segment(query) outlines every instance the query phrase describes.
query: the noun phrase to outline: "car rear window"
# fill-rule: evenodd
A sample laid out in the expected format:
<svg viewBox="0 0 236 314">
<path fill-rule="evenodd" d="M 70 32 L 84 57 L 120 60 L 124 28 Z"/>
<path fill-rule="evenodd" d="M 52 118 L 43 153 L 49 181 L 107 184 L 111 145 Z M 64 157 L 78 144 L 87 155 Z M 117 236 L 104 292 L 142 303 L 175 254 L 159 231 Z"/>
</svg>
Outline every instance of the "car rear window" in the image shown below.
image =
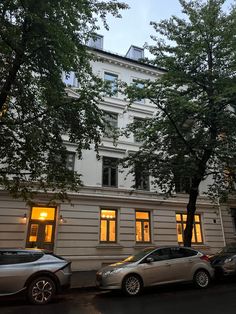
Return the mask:
<svg viewBox="0 0 236 314">
<path fill-rule="evenodd" d="M 34 252 L 16 251 L 12 251 L 8 250 L 10 251 L 0 251 L 0 265 L 8 265 L 13 264 L 28 263 L 33 262 L 39 259 L 43 256 L 43 252 Z"/>
</svg>

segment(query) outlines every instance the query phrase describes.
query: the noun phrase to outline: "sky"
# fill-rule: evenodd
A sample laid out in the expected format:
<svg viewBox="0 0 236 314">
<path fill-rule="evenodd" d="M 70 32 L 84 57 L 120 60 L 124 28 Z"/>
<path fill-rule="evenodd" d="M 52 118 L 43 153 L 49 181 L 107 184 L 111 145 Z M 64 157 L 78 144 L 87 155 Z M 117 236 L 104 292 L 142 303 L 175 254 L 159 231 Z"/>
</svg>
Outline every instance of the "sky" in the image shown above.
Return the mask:
<svg viewBox="0 0 236 314">
<path fill-rule="evenodd" d="M 107 19 L 110 30 L 108 31 L 101 29 L 98 33 L 104 36 L 104 50 L 123 55 L 125 55 L 131 45 L 142 47 L 146 42 L 153 45 L 153 41 L 149 38 L 151 34 L 155 35 L 155 32 L 152 26 L 150 26 L 150 21 L 154 21 L 157 22 L 163 19 L 167 19 L 174 15 L 183 17 L 181 10 L 181 6 L 178 0 L 119 0 L 126 3 L 130 6 L 130 9 L 121 11 L 122 16 L 121 20 L 110 16 Z M 227 8 L 235 1 L 233 0 L 226 0 L 224 7 Z"/>
</svg>

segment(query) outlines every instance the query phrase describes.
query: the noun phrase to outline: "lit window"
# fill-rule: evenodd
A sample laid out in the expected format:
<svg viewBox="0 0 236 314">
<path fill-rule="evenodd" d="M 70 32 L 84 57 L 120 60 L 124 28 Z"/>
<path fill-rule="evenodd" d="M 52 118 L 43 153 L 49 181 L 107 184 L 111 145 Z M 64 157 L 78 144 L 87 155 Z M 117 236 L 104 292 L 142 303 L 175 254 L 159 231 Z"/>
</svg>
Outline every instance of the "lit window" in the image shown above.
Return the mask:
<svg viewBox="0 0 236 314">
<path fill-rule="evenodd" d="M 183 243 L 184 230 L 186 226 L 187 216 L 187 214 L 177 213 L 179 214 L 176 214 L 177 232 L 178 243 Z M 194 215 L 194 220 L 192 238 L 192 243 L 203 243 L 202 237 L 201 222 L 200 215 Z"/>
<path fill-rule="evenodd" d="M 105 209 L 101 209 L 100 214 L 100 241 L 103 242 L 116 242 L 116 210 Z"/>
<path fill-rule="evenodd" d="M 102 185 L 104 186 L 113 187 L 117 187 L 118 175 L 118 159 L 116 158 L 107 157 L 103 157 L 103 168 L 102 181 Z"/>
<path fill-rule="evenodd" d="M 104 79 L 107 83 L 108 85 L 108 89 L 107 94 L 110 96 L 117 96 L 118 92 L 118 88 L 117 83 L 118 79 L 118 75 L 106 72 L 104 74 Z"/>
<path fill-rule="evenodd" d="M 136 211 L 136 242 L 150 242 L 150 213 L 148 212 L 140 211 Z"/>
<path fill-rule="evenodd" d="M 43 220 L 41 221 L 48 220 L 54 220 L 55 216 L 55 208 L 51 207 L 32 207 L 31 218 L 31 220 Z"/>
</svg>

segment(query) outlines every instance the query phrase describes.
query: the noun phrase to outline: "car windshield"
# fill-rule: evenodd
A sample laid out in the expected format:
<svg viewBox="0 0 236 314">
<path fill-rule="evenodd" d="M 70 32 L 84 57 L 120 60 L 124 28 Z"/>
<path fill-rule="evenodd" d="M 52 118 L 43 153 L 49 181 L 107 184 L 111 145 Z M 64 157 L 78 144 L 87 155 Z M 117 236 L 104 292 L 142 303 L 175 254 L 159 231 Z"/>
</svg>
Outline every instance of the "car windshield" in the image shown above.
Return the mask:
<svg viewBox="0 0 236 314">
<path fill-rule="evenodd" d="M 144 257 L 149 253 L 153 251 L 155 249 L 153 248 L 149 248 L 147 249 L 146 249 L 137 253 L 137 254 L 129 256 L 129 257 L 124 260 L 124 262 L 136 262 L 143 258 Z"/>
</svg>

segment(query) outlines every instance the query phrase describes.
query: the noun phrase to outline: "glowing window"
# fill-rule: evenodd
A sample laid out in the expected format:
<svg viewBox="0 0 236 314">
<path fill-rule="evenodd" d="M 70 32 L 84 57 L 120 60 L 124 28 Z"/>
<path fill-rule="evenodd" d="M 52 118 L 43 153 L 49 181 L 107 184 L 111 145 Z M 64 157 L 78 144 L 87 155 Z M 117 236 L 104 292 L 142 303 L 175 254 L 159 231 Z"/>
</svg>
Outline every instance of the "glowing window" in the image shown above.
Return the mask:
<svg viewBox="0 0 236 314">
<path fill-rule="evenodd" d="M 185 214 L 177 213 L 176 216 L 177 238 L 179 243 L 183 243 L 184 230 L 186 226 L 187 215 Z M 196 214 L 195 216 L 194 214 L 194 220 L 192 238 L 192 243 L 203 243 L 200 215 Z"/>
<path fill-rule="evenodd" d="M 100 241 L 103 242 L 116 242 L 116 210 L 101 209 L 100 216 Z"/>
<path fill-rule="evenodd" d="M 148 212 L 140 211 L 136 211 L 136 242 L 150 242 L 151 237 L 150 236 L 150 213 Z"/>
<path fill-rule="evenodd" d="M 51 207 L 34 207 L 32 208 L 31 219 L 34 220 L 40 220 L 42 221 L 47 220 L 51 220 L 51 221 L 55 219 L 55 208 Z"/>
</svg>

